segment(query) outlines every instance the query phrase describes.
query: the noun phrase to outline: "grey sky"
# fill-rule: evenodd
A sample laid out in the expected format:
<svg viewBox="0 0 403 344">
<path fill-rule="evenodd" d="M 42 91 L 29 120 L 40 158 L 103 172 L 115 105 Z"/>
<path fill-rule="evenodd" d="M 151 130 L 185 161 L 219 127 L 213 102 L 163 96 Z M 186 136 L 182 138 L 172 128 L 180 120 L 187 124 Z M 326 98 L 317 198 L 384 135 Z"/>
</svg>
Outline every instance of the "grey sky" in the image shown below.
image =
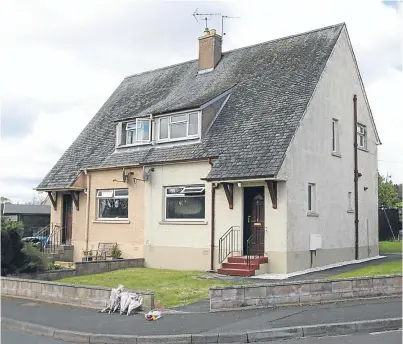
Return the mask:
<svg viewBox="0 0 403 344">
<path fill-rule="evenodd" d="M 402 52 L 401 7 L 374 0 L 352 1 L 337 0 L 319 1 L 315 0 L 278 2 L 273 1 L 249 2 L 242 1 L 206 2 L 121 1 L 93 0 L 52 1 L 4 0 L 0 6 L 0 38 L 3 47 L 0 57 L 0 93 L 1 137 L 0 158 L 8 163 L 0 171 L 0 183 L 1 195 L 15 200 L 26 201 L 32 197 L 32 190 L 44 176 L 112 93 L 125 76 L 197 58 L 198 50 L 198 37 L 202 34 L 204 22 L 197 23 L 192 14 L 197 7 L 200 12 L 221 12 L 227 15 L 242 17 L 226 21 L 227 34 L 224 38 L 224 51 L 342 22 L 346 22 L 383 145 L 379 147 L 379 170 L 391 174 L 396 182 L 403 182 L 403 160 L 399 153 L 401 149 L 399 128 L 403 125 L 401 114 L 403 110 L 398 95 L 402 91 Z M 207 26 L 221 31 L 221 19 L 213 16 Z"/>
</svg>

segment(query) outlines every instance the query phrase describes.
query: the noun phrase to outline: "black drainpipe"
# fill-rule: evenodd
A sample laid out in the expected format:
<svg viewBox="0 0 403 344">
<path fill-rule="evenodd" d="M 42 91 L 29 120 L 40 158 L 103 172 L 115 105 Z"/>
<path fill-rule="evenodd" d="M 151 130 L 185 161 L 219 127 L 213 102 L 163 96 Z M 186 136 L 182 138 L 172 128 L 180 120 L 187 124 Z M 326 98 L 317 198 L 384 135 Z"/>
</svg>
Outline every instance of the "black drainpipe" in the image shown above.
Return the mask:
<svg viewBox="0 0 403 344">
<path fill-rule="evenodd" d="M 212 185 L 211 214 L 211 244 L 210 267 L 210 271 L 213 272 L 214 270 L 214 248 L 215 228 L 215 191 L 219 186 L 219 184 L 214 185 L 214 182 Z M 209 158 L 208 161 L 211 166 L 213 166 L 213 164 L 211 158 Z"/>
<path fill-rule="evenodd" d="M 359 176 L 358 169 L 358 155 L 357 132 L 357 96 L 355 95 L 353 96 L 354 114 L 354 133 L 353 131 L 354 139 L 354 182 L 355 204 L 355 212 L 354 210 L 355 216 L 355 259 L 358 260 L 359 258 L 359 229 L 358 206 L 358 180 Z"/>
</svg>

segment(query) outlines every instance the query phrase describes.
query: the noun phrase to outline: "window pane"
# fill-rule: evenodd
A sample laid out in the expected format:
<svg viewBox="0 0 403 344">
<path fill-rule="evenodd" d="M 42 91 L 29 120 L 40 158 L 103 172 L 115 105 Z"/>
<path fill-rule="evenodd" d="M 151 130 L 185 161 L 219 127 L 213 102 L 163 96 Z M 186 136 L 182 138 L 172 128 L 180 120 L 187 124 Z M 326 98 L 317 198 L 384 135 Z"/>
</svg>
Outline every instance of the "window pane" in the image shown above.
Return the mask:
<svg viewBox="0 0 403 344">
<path fill-rule="evenodd" d="M 148 120 L 138 120 L 137 127 L 137 140 L 140 141 L 149 141 L 150 139 L 150 121 Z"/>
<path fill-rule="evenodd" d="M 126 144 L 132 144 L 136 141 L 135 140 L 136 131 L 130 130 L 128 131 L 126 131 Z"/>
<path fill-rule="evenodd" d="M 119 190 L 115 190 L 115 197 L 121 197 L 125 196 L 128 197 L 128 189 L 117 189 Z"/>
<path fill-rule="evenodd" d="M 170 138 L 179 138 L 186 137 L 186 123 L 181 123 L 179 124 L 171 124 L 171 127 Z"/>
<path fill-rule="evenodd" d="M 113 190 L 101 190 L 99 191 L 98 192 L 97 197 L 113 197 Z"/>
<path fill-rule="evenodd" d="M 190 114 L 189 115 L 189 129 L 188 134 L 190 135 L 194 135 L 198 134 L 198 114 L 196 113 L 192 113 Z"/>
<path fill-rule="evenodd" d="M 186 114 L 184 115 L 177 115 L 171 116 L 171 123 L 176 122 L 182 121 L 186 121 Z"/>
<path fill-rule="evenodd" d="M 135 130 L 136 128 L 136 123 L 134 122 L 130 122 L 132 123 L 127 123 L 126 126 L 126 130 Z"/>
<path fill-rule="evenodd" d="M 205 215 L 205 196 L 199 196 L 197 197 L 168 197 L 166 200 L 166 219 L 204 219 Z"/>
<path fill-rule="evenodd" d="M 176 194 L 180 193 L 183 189 L 184 188 L 179 187 L 177 188 L 168 188 L 167 190 L 167 194 Z"/>
<path fill-rule="evenodd" d="M 161 118 L 160 121 L 159 135 L 159 139 L 167 139 L 168 137 L 168 123 L 169 119 L 167 118 Z"/>
<path fill-rule="evenodd" d="M 308 185 L 308 210 L 312 210 L 312 186 L 310 185 Z"/>
<path fill-rule="evenodd" d="M 109 198 L 105 199 L 99 199 L 99 218 L 128 218 L 128 199 L 118 199 Z"/>
</svg>

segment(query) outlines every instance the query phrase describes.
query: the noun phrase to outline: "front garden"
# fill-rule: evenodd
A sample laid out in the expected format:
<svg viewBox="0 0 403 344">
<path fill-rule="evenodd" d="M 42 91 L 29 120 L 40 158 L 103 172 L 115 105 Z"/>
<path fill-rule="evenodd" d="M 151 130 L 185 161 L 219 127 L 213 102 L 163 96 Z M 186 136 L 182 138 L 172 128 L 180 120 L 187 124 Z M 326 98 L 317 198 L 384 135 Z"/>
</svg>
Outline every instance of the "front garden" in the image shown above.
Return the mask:
<svg viewBox="0 0 403 344">
<path fill-rule="evenodd" d="M 402 253 L 402 242 L 401 240 L 399 241 L 385 241 L 379 242 L 379 250 L 380 254 L 393 253 Z"/>
<path fill-rule="evenodd" d="M 169 308 L 188 304 L 209 298 L 209 287 L 232 285 L 236 283 L 229 281 L 220 281 L 202 278 L 206 273 L 198 271 L 182 271 L 146 268 L 129 269 L 119 270 L 98 274 L 60 279 L 56 282 L 86 285 L 109 287 L 115 287 L 121 283 L 125 288 L 135 290 L 153 291 L 155 294 L 155 302 L 160 301 L 165 308 Z"/>
<path fill-rule="evenodd" d="M 398 274 L 402 274 L 402 261 L 398 260 L 377 265 L 373 265 L 361 268 L 343 273 L 336 275 L 327 277 L 327 279 L 342 278 L 367 277 L 366 276 L 389 275 Z"/>
</svg>

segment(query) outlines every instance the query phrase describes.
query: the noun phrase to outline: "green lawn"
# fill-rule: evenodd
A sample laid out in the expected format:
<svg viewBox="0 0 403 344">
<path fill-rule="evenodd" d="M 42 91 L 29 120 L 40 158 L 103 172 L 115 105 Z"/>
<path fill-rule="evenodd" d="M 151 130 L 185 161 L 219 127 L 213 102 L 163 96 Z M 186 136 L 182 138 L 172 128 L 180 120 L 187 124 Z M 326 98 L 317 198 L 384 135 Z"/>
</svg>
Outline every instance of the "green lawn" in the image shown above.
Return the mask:
<svg viewBox="0 0 403 344">
<path fill-rule="evenodd" d="M 166 308 L 188 304 L 205 299 L 209 297 L 209 288 L 215 286 L 222 286 L 235 284 L 230 281 L 221 281 L 196 278 L 206 274 L 205 272 L 187 271 L 179 271 L 158 269 L 141 268 L 137 269 L 127 269 L 98 274 L 67 278 L 58 281 L 58 282 L 87 285 L 110 287 L 115 287 L 121 283 L 126 289 L 143 290 L 147 290 L 155 292 L 155 301 L 160 301 Z"/>
<path fill-rule="evenodd" d="M 370 266 L 354 270 L 340 274 L 332 276 L 327 277 L 327 279 L 340 278 L 360 277 L 369 276 L 383 275 L 402 274 L 402 260 L 388 262 L 387 263 Z"/>
<path fill-rule="evenodd" d="M 391 253 L 402 253 L 402 241 L 382 241 L 384 242 L 379 242 L 379 248 L 380 254 Z"/>
</svg>

